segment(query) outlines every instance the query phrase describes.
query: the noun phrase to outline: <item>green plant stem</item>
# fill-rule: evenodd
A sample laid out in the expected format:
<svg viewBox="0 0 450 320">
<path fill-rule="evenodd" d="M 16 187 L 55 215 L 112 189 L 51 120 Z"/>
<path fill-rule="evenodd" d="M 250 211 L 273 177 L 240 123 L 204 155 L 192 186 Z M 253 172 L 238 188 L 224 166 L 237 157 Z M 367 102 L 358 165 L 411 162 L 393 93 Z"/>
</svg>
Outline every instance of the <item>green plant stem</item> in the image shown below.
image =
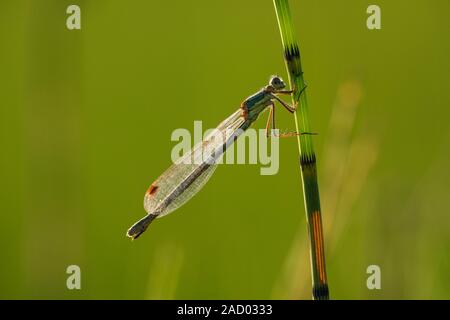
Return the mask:
<svg viewBox="0 0 450 320">
<path fill-rule="evenodd" d="M 320 300 L 325 300 L 329 299 L 329 293 L 326 272 L 322 222 L 320 204 L 319 190 L 317 177 L 316 158 L 311 135 L 302 135 L 297 137 L 300 162 L 301 175 L 308 228 L 308 235 L 310 243 L 310 252 L 312 276 L 312 293 L 313 299 Z M 289 75 L 289 82 L 294 91 L 293 96 L 293 104 L 298 106 L 298 111 L 300 115 L 300 120 L 294 112 L 295 125 L 297 132 L 311 132 L 309 118 L 306 91 L 301 92 L 305 85 L 301 63 L 299 47 L 298 47 L 288 2 L 287 0 L 274 0 L 274 4 L 283 45 L 284 55 L 286 65 Z"/>
</svg>

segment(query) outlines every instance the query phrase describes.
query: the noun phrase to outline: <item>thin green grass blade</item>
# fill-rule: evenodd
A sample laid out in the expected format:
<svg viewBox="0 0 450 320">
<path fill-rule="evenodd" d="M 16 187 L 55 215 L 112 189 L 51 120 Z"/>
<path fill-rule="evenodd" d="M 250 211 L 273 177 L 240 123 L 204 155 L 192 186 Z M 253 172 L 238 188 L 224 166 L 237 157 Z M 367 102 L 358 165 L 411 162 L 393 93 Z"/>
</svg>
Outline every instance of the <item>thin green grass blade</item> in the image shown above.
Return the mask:
<svg viewBox="0 0 450 320">
<path fill-rule="evenodd" d="M 325 300 L 329 299 L 329 292 L 326 271 L 323 232 L 316 164 L 316 158 L 311 135 L 302 135 L 297 137 L 298 146 L 300 158 L 300 164 L 303 189 L 310 244 L 311 269 L 312 271 L 313 299 L 321 300 Z M 274 0 L 274 4 L 281 36 L 284 53 L 284 57 L 289 76 L 289 82 L 291 87 L 294 91 L 293 98 L 293 105 L 298 104 L 298 111 L 300 118 L 294 113 L 295 124 L 297 132 L 311 132 L 306 91 L 301 92 L 306 85 L 304 80 L 299 48 L 295 34 L 291 15 L 289 5 L 287 0 Z"/>
</svg>

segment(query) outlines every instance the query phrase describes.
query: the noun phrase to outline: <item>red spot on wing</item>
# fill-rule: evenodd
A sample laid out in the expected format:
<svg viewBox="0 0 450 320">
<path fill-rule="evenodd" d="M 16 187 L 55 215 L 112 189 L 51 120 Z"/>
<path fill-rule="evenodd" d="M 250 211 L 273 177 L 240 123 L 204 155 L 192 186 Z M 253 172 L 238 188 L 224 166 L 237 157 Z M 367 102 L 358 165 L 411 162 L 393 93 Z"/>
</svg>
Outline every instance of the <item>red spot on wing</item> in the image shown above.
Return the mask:
<svg viewBox="0 0 450 320">
<path fill-rule="evenodd" d="M 242 110 L 242 115 L 246 121 L 248 118 L 248 109 L 246 104 L 245 101 L 243 102 L 242 103 L 240 107 Z"/>
<path fill-rule="evenodd" d="M 158 186 L 152 184 L 148 189 L 147 192 L 150 196 L 151 195 L 155 194 L 158 188 Z"/>
</svg>

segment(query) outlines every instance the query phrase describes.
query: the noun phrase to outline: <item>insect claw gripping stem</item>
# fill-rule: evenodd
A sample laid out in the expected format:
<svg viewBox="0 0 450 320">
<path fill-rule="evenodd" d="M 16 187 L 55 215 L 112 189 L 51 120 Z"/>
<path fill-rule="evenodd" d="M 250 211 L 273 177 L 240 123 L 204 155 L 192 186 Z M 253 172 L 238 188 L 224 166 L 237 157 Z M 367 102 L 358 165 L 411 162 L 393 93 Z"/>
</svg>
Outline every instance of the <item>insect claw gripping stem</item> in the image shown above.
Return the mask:
<svg viewBox="0 0 450 320">
<path fill-rule="evenodd" d="M 305 91 L 308 86 L 305 82 L 305 84 L 304 87 L 301 89 L 299 95 L 300 95 Z"/>
<path fill-rule="evenodd" d="M 293 107 L 292 108 L 293 112 L 295 112 L 298 108 L 299 103 L 300 99 L 300 97 L 295 103 Z M 304 95 L 304 92 L 308 86 L 306 83 L 305 83 L 302 89 L 301 89 L 299 93 L 299 98 L 303 93 Z M 293 90 L 289 90 L 292 91 L 293 94 L 294 90 Z"/>
<path fill-rule="evenodd" d="M 305 84 L 301 90 L 300 90 L 299 95 L 300 97 L 303 93 L 304 95 L 304 92 L 308 86 L 306 83 Z M 299 101 L 301 99 L 298 99 L 295 104 L 294 109 L 296 111 L 298 107 Z"/>
</svg>

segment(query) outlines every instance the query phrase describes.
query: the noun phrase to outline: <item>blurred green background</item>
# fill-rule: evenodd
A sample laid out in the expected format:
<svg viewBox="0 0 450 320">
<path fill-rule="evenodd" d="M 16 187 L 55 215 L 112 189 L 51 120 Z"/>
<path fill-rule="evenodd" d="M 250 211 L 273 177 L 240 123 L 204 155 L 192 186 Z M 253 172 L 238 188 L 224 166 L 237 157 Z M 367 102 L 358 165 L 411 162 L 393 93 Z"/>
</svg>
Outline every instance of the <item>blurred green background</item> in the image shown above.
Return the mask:
<svg viewBox="0 0 450 320">
<path fill-rule="evenodd" d="M 130 242 L 125 236 L 125 230 L 145 213 L 142 207 L 143 194 L 152 181 L 170 165 L 171 133 L 175 128 L 193 128 L 193 120 L 204 120 L 204 128 L 213 127 L 235 110 L 243 99 L 264 85 L 272 73 L 287 77 L 272 1 L 143 1 L 1 0 L 0 5 L 0 144 L 1 148 L 0 237 L 0 298 L 113 299 L 310 299 L 311 285 L 305 219 L 295 139 L 283 139 L 280 144 L 280 170 L 276 176 L 260 176 L 258 165 L 223 165 L 200 193 L 179 210 L 153 224 L 138 241 Z M 301 1 L 291 1 L 308 89 L 312 126 L 320 134 L 315 137 L 324 220 L 330 293 L 333 299 L 375 299 L 450 298 L 450 170 L 449 89 L 450 59 L 448 1 Z M 378 4 L 382 11 L 382 30 L 370 31 L 366 26 L 368 4 Z M 70 31 L 66 29 L 67 5 L 78 4 L 81 8 L 82 29 Z M 66 268 L 73 263 L 81 267 L 82 290 L 66 289 Z M 381 267 L 381 290 L 366 289 L 366 268 L 373 263 Z M 279 128 L 293 128 L 293 117 L 281 110 L 277 113 Z M 266 119 L 260 119 L 255 126 L 264 127 Z"/>
</svg>

